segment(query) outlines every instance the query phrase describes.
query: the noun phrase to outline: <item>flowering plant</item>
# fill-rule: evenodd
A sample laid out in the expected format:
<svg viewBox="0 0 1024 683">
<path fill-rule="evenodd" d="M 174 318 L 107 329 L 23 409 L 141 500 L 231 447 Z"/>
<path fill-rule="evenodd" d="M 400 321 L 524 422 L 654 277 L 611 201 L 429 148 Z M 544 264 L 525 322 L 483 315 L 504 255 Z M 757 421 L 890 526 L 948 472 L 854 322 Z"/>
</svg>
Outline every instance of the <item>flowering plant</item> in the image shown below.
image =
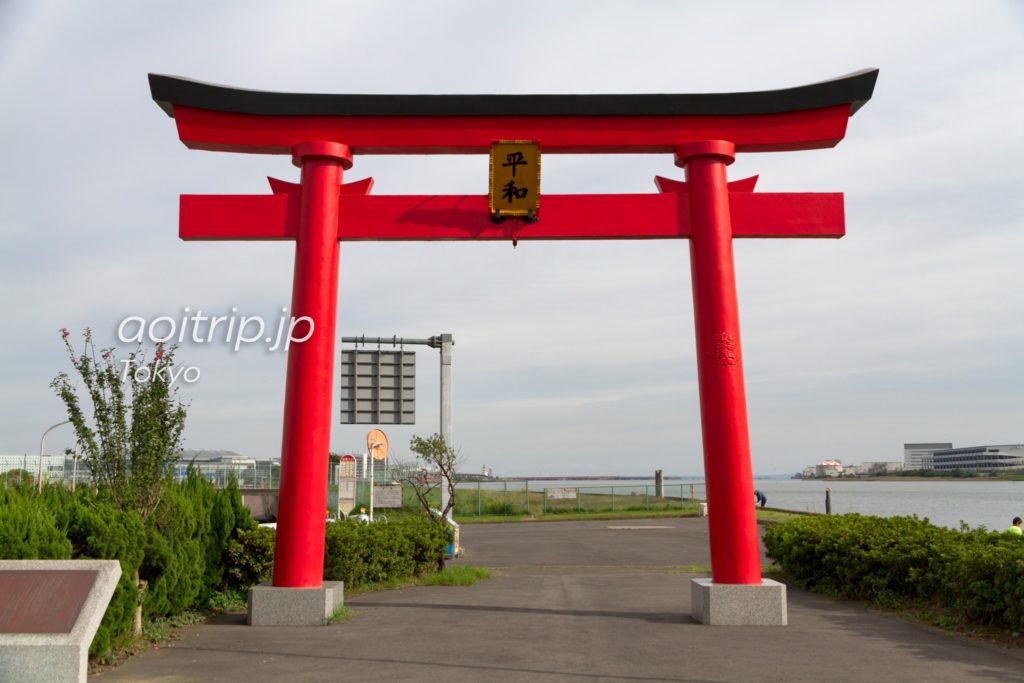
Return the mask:
<svg viewBox="0 0 1024 683">
<path fill-rule="evenodd" d="M 186 412 L 186 407 L 179 399 L 168 370 L 173 366 L 175 347 L 158 344 L 151 360 L 140 345 L 126 360 L 117 361 L 113 348 L 96 350 L 90 328 L 84 329 L 82 350 L 76 354 L 69 331 L 65 327 L 61 333 L 71 364 L 92 409 L 92 420 L 88 419 L 76 385 L 68 373 L 62 371 L 50 384 L 65 405 L 76 434 L 79 450 L 88 464 L 96 486 L 109 494 L 121 509 L 134 510 L 145 520 L 159 508 L 170 464 L 180 457 Z M 126 367 L 119 373 L 118 364 Z"/>
</svg>

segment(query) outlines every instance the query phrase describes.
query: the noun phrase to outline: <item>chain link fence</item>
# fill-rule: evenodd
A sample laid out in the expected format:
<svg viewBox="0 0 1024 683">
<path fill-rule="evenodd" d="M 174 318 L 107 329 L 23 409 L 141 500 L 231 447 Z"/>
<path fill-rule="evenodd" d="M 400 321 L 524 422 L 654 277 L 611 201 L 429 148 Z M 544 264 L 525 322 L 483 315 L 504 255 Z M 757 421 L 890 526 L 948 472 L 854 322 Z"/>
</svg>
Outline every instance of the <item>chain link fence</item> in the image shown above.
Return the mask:
<svg viewBox="0 0 1024 683">
<path fill-rule="evenodd" d="M 704 482 L 664 484 L 660 487 L 653 485 L 622 485 L 571 487 L 548 487 L 538 490 L 529 488 L 529 483 L 524 481 L 507 482 L 462 482 L 457 485 L 454 514 L 461 517 L 486 516 L 512 516 L 569 513 L 617 512 L 624 511 L 691 510 L 706 499 Z"/>
</svg>

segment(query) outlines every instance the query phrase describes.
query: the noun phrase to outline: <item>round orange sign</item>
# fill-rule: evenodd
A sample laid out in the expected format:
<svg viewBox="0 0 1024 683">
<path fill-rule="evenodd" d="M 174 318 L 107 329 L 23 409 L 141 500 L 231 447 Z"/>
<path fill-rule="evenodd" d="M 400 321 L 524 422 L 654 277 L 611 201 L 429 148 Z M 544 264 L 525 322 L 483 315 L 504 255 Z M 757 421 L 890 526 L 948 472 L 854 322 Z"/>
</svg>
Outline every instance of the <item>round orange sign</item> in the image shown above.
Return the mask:
<svg viewBox="0 0 1024 683">
<path fill-rule="evenodd" d="M 388 439 L 382 430 L 378 429 L 373 429 L 367 433 L 367 449 L 374 460 L 380 461 L 385 460 L 388 452 Z"/>
</svg>

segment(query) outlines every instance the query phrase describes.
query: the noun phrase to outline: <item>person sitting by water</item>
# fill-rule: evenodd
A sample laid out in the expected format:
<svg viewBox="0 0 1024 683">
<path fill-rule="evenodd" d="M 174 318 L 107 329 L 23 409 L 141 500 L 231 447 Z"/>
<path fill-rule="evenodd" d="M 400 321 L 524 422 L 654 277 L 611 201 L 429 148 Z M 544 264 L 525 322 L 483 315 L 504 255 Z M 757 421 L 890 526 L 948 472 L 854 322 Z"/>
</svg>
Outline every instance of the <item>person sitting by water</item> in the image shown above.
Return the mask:
<svg viewBox="0 0 1024 683">
<path fill-rule="evenodd" d="M 760 505 L 761 509 L 765 507 L 767 501 L 767 497 L 763 492 L 759 490 L 755 490 L 755 504 Z"/>
<path fill-rule="evenodd" d="M 1022 530 L 1022 518 L 1018 516 L 1013 518 L 1011 526 L 1005 532 L 1011 534 L 1024 536 L 1024 530 Z"/>
</svg>

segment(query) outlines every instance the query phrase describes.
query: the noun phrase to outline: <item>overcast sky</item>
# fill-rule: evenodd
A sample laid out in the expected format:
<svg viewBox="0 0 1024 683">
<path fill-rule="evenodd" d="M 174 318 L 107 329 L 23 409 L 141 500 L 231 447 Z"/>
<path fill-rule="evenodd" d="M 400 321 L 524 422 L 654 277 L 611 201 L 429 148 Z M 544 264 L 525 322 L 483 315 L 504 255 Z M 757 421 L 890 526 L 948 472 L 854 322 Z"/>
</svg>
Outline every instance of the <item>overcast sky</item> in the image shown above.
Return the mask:
<svg viewBox="0 0 1024 683">
<path fill-rule="evenodd" d="M 1020 261 L 1024 251 L 1024 6 L 1019 2 L 822 3 L 572 2 L 25 2 L 2 0 L 0 7 L 0 453 L 36 453 L 42 431 L 65 416 L 48 382 L 68 365 L 58 331 L 92 326 L 101 345 L 114 344 L 116 325 L 127 316 L 181 315 L 182 309 L 274 317 L 290 300 L 294 247 L 274 242 L 181 242 L 177 237 L 178 194 L 265 193 L 267 175 L 298 180 L 288 158 L 189 151 L 178 141 L 173 122 L 151 101 L 146 76 L 152 71 L 252 89 L 340 93 L 680 93 L 776 89 L 824 80 L 872 66 L 881 70 L 873 99 L 851 119 L 846 139 L 833 150 L 739 156 L 729 178 L 760 174 L 759 191 L 844 191 L 848 234 L 841 240 L 739 240 L 735 245 L 753 464 L 756 474 L 790 473 L 821 460 L 900 460 L 905 441 L 950 441 L 958 445 L 1024 442 L 1024 291 Z M 455 439 L 472 471 L 489 464 L 499 474 L 700 474 L 702 470 L 687 241 L 680 241 L 627 242 L 341 244 L 338 335 L 454 336 Z M 218 344 L 185 344 L 177 361 L 201 369 L 201 380 L 181 387 L 189 408 L 185 447 L 227 449 L 262 458 L 279 457 L 286 356 L 253 346 L 237 352 Z M 487 157 L 373 157 L 357 157 L 345 180 L 374 176 L 376 193 L 486 193 Z M 544 157 L 544 193 L 654 192 L 653 176 L 683 177 L 669 156 L 548 156 Z M 438 431 L 438 353 L 420 348 L 416 427 L 385 427 L 395 451 L 406 456 L 409 437 Z M 332 426 L 335 451 L 364 450 L 366 426 Z M 48 436 L 48 451 L 74 445 L 69 426 Z"/>
</svg>

